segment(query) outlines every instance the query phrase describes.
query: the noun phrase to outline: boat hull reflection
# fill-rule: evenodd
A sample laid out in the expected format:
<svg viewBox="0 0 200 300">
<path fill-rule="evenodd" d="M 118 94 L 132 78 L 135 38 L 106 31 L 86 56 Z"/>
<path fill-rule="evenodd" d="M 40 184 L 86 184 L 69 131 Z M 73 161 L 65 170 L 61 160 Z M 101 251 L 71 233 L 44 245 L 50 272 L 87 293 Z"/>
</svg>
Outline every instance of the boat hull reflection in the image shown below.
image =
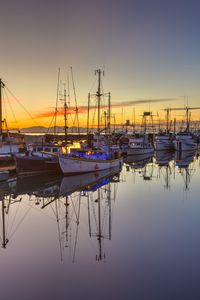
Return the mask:
<svg viewBox="0 0 200 300">
<path fill-rule="evenodd" d="M 185 168 L 189 166 L 193 161 L 195 157 L 195 151 L 191 152 L 192 151 L 186 151 L 182 152 L 176 152 L 175 158 L 175 162 L 176 166 L 178 166 L 180 168 Z"/>
<path fill-rule="evenodd" d="M 46 176 L 42 175 L 37 175 L 39 176 L 33 176 L 17 177 L 16 186 L 16 194 L 25 194 L 38 193 L 40 192 L 47 195 L 48 196 L 48 189 L 52 187 L 56 187 L 55 189 L 58 196 L 59 192 L 59 189 L 62 178 L 61 176 L 57 175 L 50 175 Z M 49 194 L 51 194 L 50 190 Z"/>
<path fill-rule="evenodd" d="M 142 168 L 143 167 L 148 163 L 152 161 L 153 156 L 152 152 L 151 154 L 144 154 L 132 156 L 127 156 L 124 160 L 125 163 L 136 169 L 138 168 Z"/>
<path fill-rule="evenodd" d="M 87 190 L 89 190 L 96 185 L 97 187 L 98 188 L 102 182 L 102 185 L 106 184 L 107 182 L 104 183 L 103 179 L 110 179 L 116 175 L 118 175 L 121 169 L 121 168 L 116 167 L 108 170 L 103 170 L 96 172 L 83 174 L 72 176 L 63 177 L 62 180 L 60 188 L 60 196 L 68 195 L 76 191 Z"/>
<path fill-rule="evenodd" d="M 158 151 L 158 153 L 157 151 L 155 155 L 156 161 L 156 163 L 160 166 L 167 166 L 171 160 L 172 161 L 174 158 L 174 152 L 170 151 Z"/>
</svg>

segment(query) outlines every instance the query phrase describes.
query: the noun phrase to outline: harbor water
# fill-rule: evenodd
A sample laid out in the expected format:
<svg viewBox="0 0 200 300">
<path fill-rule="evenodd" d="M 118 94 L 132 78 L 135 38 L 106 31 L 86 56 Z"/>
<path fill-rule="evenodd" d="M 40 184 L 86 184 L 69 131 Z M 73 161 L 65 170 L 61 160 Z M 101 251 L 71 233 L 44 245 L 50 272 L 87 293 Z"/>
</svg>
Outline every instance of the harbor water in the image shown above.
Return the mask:
<svg viewBox="0 0 200 300">
<path fill-rule="evenodd" d="M 122 169 L 69 177 L 43 176 L 18 178 L 14 176 L 7 181 L 0 183 L 1 211 L 0 285 L 1 299 L 19 299 L 23 300 L 42 299 L 76 300 L 83 299 L 128 299 L 144 300 L 159 299 L 199 299 L 200 295 L 199 277 L 200 273 L 200 189 L 199 185 L 200 167 L 200 159 L 197 153 L 182 153 L 179 157 L 173 153 L 160 152 L 152 156 L 128 157 L 124 161 Z"/>
</svg>

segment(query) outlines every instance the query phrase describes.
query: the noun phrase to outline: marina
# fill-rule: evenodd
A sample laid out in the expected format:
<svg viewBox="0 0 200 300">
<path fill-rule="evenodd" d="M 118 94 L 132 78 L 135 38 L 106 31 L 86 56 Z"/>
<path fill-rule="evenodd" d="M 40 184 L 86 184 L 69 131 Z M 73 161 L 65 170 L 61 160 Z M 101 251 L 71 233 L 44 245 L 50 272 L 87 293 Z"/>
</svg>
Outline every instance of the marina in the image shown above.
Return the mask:
<svg viewBox="0 0 200 300">
<path fill-rule="evenodd" d="M 1 1 L 0 16 L 0 247 L 0 299 L 5 300 L 189 300 L 200 299 L 200 146 L 200 61 L 199 18 L 200 2 L 196 0 L 184 1 L 176 0 L 170 1 L 108 0 L 57 0 L 21 0 L 17 1 Z"/>
</svg>

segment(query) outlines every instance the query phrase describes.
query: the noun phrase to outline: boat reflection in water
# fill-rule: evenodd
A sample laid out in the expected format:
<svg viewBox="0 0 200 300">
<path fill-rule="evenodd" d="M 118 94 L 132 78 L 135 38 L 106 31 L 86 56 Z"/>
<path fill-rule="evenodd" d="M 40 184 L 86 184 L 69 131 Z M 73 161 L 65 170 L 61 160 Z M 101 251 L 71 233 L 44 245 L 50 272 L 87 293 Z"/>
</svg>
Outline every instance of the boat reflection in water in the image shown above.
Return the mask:
<svg viewBox="0 0 200 300">
<path fill-rule="evenodd" d="M 91 173 L 87 173 L 73 176 L 67 176 L 62 178 L 62 180 L 60 188 L 60 196 L 64 195 L 68 195 L 76 191 L 80 191 L 86 189 L 91 186 L 97 186 L 97 187 L 105 184 L 107 178 L 108 178 L 108 182 L 112 176 L 114 176 L 120 172 L 120 168 L 119 167 L 115 167 L 115 168 L 99 171 Z"/>
<path fill-rule="evenodd" d="M 189 166 L 194 160 L 196 154 L 195 151 L 188 151 L 190 152 L 185 151 L 183 152 L 176 152 L 175 159 L 175 165 L 180 168 L 184 168 Z"/>
<path fill-rule="evenodd" d="M 196 171 L 192 168 L 192 164 L 194 161 L 196 157 L 196 155 L 195 151 L 191 152 L 192 151 L 185 151 L 183 152 L 177 152 L 175 156 L 175 166 L 178 167 L 179 172 L 183 178 L 186 191 L 187 189 L 188 191 L 191 178 L 192 173 Z"/>
<path fill-rule="evenodd" d="M 156 164 L 160 166 L 167 166 L 171 160 L 172 161 L 174 158 L 174 152 L 172 151 L 157 151 L 155 154 Z"/>
<path fill-rule="evenodd" d="M 87 207 L 88 221 L 88 227 L 89 237 L 96 237 L 98 242 L 98 253 L 96 258 L 98 261 L 105 259 L 105 254 L 103 251 L 103 245 L 102 241 L 106 238 L 111 239 L 111 215 L 112 209 L 111 201 L 116 195 L 116 190 L 111 185 L 118 183 L 120 170 L 118 167 L 113 169 L 66 177 L 52 176 L 32 176 L 15 178 L 12 182 L 3 182 L 0 195 L 1 203 L 1 224 L 2 231 L 1 238 L 2 247 L 5 248 L 12 235 L 5 229 L 9 227 L 7 223 L 11 207 L 15 205 L 15 211 L 18 211 L 17 205 L 21 202 L 26 201 L 27 210 L 21 216 L 21 220 L 17 220 L 16 228 L 21 224 L 29 209 L 35 205 L 40 209 L 44 210 L 48 207 L 56 219 L 60 249 L 60 256 L 63 261 L 63 249 L 68 248 L 73 253 L 73 257 L 72 261 L 75 262 L 75 259 L 80 221 L 80 216 L 82 200 Z M 10 219 L 14 222 L 15 216 Z M 108 224 L 108 228 L 106 232 L 106 224 Z M 13 228 L 14 233 L 17 230 Z"/>
<path fill-rule="evenodd" d="M 42 196 L 46 197 L 51 196 L 58 196 L 62 177 L 58 175 L 50 175 L 46 176 L 42 175 L 41 175 L 36 176 L 18 177 L 17 176 L 16 182 L 15 197 L 17 197 L 17 195 L 21 195 L 25 194 L 29 195 Z"/>
<path fill-rule="evenodd" d="M 100 261 L 106 258 L 105 253 L 103 250 L 103 239 L 111 239 L 111 215 L 112 209 L 111 200 L 115 198 L 117 192 L 113 186 L 111 189 L 111 185 L 119 182 L 119 178 L 120 168 L 112 168 L 114 169 L 100 171 L 93 173 L 83 174 L 75 176 L 63 177 L 60 187 L 60 195 L 59 195 L 65 204 L 65 221 L 65 243 L 66 247 L 72 248 L 69 245 L 69 241 L 72 241 L 72 226 L 73 220 L 72 215 L 74 215 L 76 227 L 74 231 L 73 262 L 74 264 L 75 260 L 80 220 L 81 207 L 82 199 L 84 204 L 86 199 L 87 203 L 87 209 L 88 219 L 89 235 L 91 238 L 95 236 L 98 242 L 98 253 L 95 260 Z M 61 236 L 60 244 L 63 244 Z M 108 228 L 105 227 L 108 221 Z M 113 192 L 115 196 L 111 196 Z M 70 213 L 70 207 L 72 211 Z"/>
<path fill-rule="evenodd" d="M 124 161 L 130 168 L 137 169 L 143 168 L 145 165 L 151 162 L 152 162 L 153 156 L 153 154 L 140 154 L 142 155 L 129 156 L 125 157 Z"/>
</svg>

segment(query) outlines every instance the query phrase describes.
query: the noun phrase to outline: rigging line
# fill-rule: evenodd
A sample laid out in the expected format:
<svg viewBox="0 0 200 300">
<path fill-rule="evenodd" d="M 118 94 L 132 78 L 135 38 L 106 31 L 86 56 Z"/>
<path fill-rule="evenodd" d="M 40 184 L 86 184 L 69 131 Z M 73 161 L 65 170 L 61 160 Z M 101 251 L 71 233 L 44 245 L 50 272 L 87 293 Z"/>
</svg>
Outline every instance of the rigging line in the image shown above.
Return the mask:
<svg viewBox="0 0 200 300">
<path fill-rule="evenodd" d="M 17 102 L 19 105 L 19 106 L 23 108 L 23 109 L 28 115 L 34 123 L 38 126 L 40 126 L 35 120 L 32 116 L 24 106 L 25 105 L 22 105 L 15 95 L 11 92 L 11 89 L 10 91 L 6 85 L 5 87 L 8 91 L 13 97 Z"/>
<path fill-rule="evenodd" d="M 54 118 L 56 116 L 53 116 L 49 124 L 47 131 L 47 133 L 49 133 L 51 125 L 53 124 Z"/>
<path fill-rule="evenodd" d="M 68 103 L 67 107 L 70 107 L 70 87 L 69 78 L 69 74 L 67 71 L 67 89 L 68 93 L 67 97 L 68 99 Z"/>
<path fill-rule="evenodd" d="M 24 215 L 22 219 L 19 223 L 16 228 L 10 236 L 10 240 L 12 237 L 18 229 L 21 224 L 24 220 L 27 215 L 34 204 L 33 202 L 32 206 L 30 206 L 26 213 Z"/>
<path fill-rule="evenodd" d="M 60 255 L 61 261 L 63 261 L 62 248 L 61 237 L 60 224 L 59 220 L 60 221 L 58 214 L 58 205 L 57 201 L 55 201 L 56 217 L 57 226 L 58 234 L 59 243 Z"/>
<path fill-rule="evenodd" d="M 73 122 L 73 120 L 71 112 L 69 115 L 71 119 L 72 124 Z"/>
<path fill-rule="evenodd" d="M 58 74 L 57 87 L 56 96 L 56 100 L 55 115 L 54 130 L 54 136 L 56 133 L 56 123 L 57 119 L 58 105 L 59 91 L 60 74 L 60 68 L 58 68 Z"/>
<path fill-rule="evenodd" d="M 74 220 L 73 221 L 74 214 L 76 217 L 75 209 L 75 207 L 71 213 L 70 215 L 69 213 L 69 225 L 71 225 L 71 224 Z M 70 197 L 70 201 L 71 201 L 73 207 L 73 200 L 71 195 L 68 197 Z M 76 218 L 77 220 L 77 217 Z"/>
<path fill-rule="evenodd" d="M 76 217 L 76 221 L 78 224 L 78 214 L 76 212 L 76 206 L 78 201 L 77 199 L 75 206 L 72 198 L 71 201 L 73 207 L 74 213 Z"/>
<path fill-rule="evenodd" d="M 96 103 L 93 116 L 92 123 L 92 127 L 94 127 L 95 120 L 96 114 L 97 108 L 96 110 L 97 104 L 97 100 L 96 98 Z"/>
<path fill-rule="evenodd" d="M 16 219 L 17 214 L 19 209 L 19 206 L 21 202 L 18 202 L 18 205 L 16 211 L 15 209 L 15 214 L 13 219 L 9 230 L 10 230 L 11 233 L 12 231 L 12 230 L 14 223 Z M 9 213 L 8 215 L 7 230 L 8 230 L 9 217 Z"/>
<path fill-rule="evenodd" d="M 96 75 L 93 83 L 89 91 L 90 94 L 91 92 L 94 87 L 95 84 L 96 86 L 97 79 Z"/>
<path fill-rule="evenodd" d="M 6 91 L 5 89 L 5 93 L 9 106 L 13 116 L 15 123 L 18 124 L 18 122 L 15 115 L 13 110 L 8 96 Z M 6 107 L 5 104 L 4 106 Z"/>
<path fill-rule="evenodd" d="M 79 225 L 80 211 L 81 197 L 81 193 L 80 191 L 79 196 L 78 203 L 79 201 L 78 210 L 78 215 L 77 224 L 75 238 L 74 250 L 73 255 L 73 263 L 75 263 L 75 258 L 77 245 L 78 237 Z"/>
<path fill-rule="evenodd" d="M 80 133 L 79 127 L 80 129 L 79 125 L 79 121 L 78 112 L 77 100 L 75 86 L 74 80 L 72 67 L 70 67 L 71 71 L 72 82 L 74 94 L 75 105 L 76 113 L 75 117 L 77 121 L 78 131 L 79 135 Z"/>
<path fill-rule="evenodd" d="M 4 105 L 4 113 L 6 117 L 6 121 L 7 119 L 7 112 L 6 105 Z M 4 102 L 4 98 L 3 96 L 3 100 Z M 3 95 L 4 97 L 4 94 Z M 2 123 L 3 123 L 3 122 L 2 121 Z"/>
<path fill-rule="evenodd" d="M 96 226 L 96 232 L 98 229 L 98 225 L 95 209 L 95 205 L 94 201 L 95 201 L 92 193 L 91 196 L 91 203 L 94 220 L 94 222 Z M 96 193 L 95 194 L 96 196 Z"/>
</svg>

